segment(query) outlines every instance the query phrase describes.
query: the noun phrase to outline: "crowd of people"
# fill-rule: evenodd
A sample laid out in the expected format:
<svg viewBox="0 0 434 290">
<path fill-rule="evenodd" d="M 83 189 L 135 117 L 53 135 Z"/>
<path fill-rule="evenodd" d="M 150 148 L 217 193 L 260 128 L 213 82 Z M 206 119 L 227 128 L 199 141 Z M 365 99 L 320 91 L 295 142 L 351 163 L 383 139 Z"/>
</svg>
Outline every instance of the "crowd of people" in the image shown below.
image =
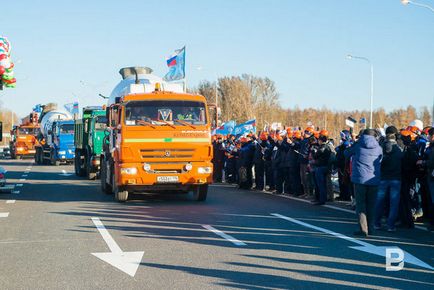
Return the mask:
<svg viewBox="0 0 434 290">
<path fill-rule="evenodd" d="M 334 200 L 335 193 L 332 177 L 337 176 L 338 184 L 338 200 L 351 202 L 358 216 L 359 228 L 354 235 L 367 236 L 378 230 L 396 231 L 396 226 L 414 228 L 414 222 L 418 219 L 429 220 L 429 230 L 434 230 L 434 128 L 411 126 L 399 130 L 391 125 L 384 130 L 368 129 L 361 130 L 357 136 L 350 130 L 341 130 L 339 143 L 334 141 L 327 130 L 316 130 L 310 125 L 305 130 L 288 128 L 283 130 L 264 131 L 257 134 L 249 133 L 241 136 L 227 135 L 213 135 L 214 160 L 214 182 L 236 183 L 240 189 L 266 191 L 276 194 L 288 194 L 312 199 L 313 205 L 321 205 Z"/>
</svg>

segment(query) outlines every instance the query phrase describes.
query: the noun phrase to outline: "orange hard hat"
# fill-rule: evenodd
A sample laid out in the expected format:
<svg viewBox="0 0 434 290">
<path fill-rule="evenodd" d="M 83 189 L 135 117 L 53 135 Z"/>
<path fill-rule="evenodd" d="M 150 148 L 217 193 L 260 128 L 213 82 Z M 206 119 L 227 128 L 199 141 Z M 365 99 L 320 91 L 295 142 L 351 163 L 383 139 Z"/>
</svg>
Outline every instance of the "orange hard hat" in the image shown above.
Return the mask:
<svg viewBox="0 0 434 290">
<path fill-rule="evenodd" d="M 329 132 L 326 130 L 324 129 L 320 131 L 319 134 L 321 136 L 329 137 L 327 136 L 329 136 Z"/>
<path fill-rule="evenodd" d="M 245 137 L 241 137 L 243 138 L 240 138 L 240 142 L 243 143 L 249 142 L 247 141 L 249 140 Z"/>
<path fill-rule="evenodd" d="M 409 130 L 403 130 L 399 133 L 403 136 L 406 137 L 410 137 L 413 142 L 416 139 L 417 135 L 411 131 Z"/>
<path fill-rule="evenodd" d="M 318 131 L 314 131 L 313 133 L 314 137 L 318 139 L 320 135 L 320 132 Z"/>
<path fill-rule="evenodd" d="M 261 138 L 259 139 L 263 141 L 267 140 L 267 134 L 264 132 L 261 133 L 259 138 Z"/>
<path fill-rule="evenodd" d="M 420 134 L 420 131 L 418 127 L 414 126 L 410 126 L 406 129 L 408 130 L 415 134 Z"/>
<path fill-rule="evenodd" d="M 311 127 L 307 127 L 304 132 L 306 133 L 307 132 L 311 134 L 314 134 L 314 129 Z"/>
<path fill-rule="evenodd" d="M 301 139 L 302 137 L 302 135 L 300 131 L 295 131 L 293 134 L 293 138 L 297 139 Z"/>
<path fill-rule="evenodd" d="M 279 142 L 279 140 L 283 140 L 283 138 L 280 134 L 276 134 L 276 138 Z"/>
<path fill-rule="evenodd" d="M 286 128 L 287 135 L 288 134 L 292 134 L 292 132 L 293 132 L 291 128 L 289 127 L 290 128 Z"/>
<path fill-rule="evenodd" d="M 433 127 L 428 127 L 430 126 L 426 127 L 423 129 L 423 133 L 426 135 L 429 135 L 429 130 Z"/>
</svg>

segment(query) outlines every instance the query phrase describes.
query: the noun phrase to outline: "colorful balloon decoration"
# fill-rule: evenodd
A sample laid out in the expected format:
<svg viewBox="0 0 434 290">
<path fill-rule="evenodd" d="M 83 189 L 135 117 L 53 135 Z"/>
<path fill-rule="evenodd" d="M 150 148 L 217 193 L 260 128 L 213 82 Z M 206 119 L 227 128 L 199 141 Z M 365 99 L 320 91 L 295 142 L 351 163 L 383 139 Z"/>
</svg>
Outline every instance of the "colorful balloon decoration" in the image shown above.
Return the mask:
<svg viewBox="0 0 434 290">
<path fill-rule="evenodd" d="M 14 64 L 10 59 L 11 47 L 10 43 L 6 37 L 2 36 L 0 36 L 0 82 L 4 87 L 11 88 L 15 88 L 16 86 L 16 80 L 14 76 L 14 70 L 13 72 Z"/>
</svg>

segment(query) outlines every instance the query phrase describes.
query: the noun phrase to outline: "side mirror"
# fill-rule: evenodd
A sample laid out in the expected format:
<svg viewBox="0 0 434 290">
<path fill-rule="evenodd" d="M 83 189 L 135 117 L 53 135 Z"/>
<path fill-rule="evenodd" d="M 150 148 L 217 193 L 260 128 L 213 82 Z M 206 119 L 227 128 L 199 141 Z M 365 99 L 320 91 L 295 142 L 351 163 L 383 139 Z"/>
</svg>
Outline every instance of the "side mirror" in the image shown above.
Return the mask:
<svg viewBox="0 0 434 290">
<path fill-rule="evenodd" d="M 3 124 L 4 123 L 0 122 L 0 143 L 2 141 L 3 135 Z"/>
<path fill-rule="evenodd" d="M 121 97 L 116 97 L 115 99 L 115 103 L 118 104 L 120 103 Z"/>
</svg>

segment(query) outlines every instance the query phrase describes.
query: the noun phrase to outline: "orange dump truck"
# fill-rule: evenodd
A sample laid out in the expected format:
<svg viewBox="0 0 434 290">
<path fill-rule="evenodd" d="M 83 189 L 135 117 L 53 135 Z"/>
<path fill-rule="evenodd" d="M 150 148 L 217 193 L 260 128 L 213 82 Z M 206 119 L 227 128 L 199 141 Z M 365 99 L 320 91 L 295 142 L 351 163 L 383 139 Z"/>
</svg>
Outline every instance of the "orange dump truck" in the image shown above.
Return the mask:
<svg viewBox="0 0 434 290">
<path fill-rule="evenodd" d="M 22 124 L 14 127 L 11 131 L 11 140 L 9 145 L 12 159 L 22 158 L 27 157 L 33 157 L 35 153 L 35 146 L 38 142 L 36 137 L 39 132 L 38 115 L 34 112 L 28 116 L 22 119 Z"/>
<path fill-rule="evenodd" d="M 212 181 L 212 150 L 210 132 L 210 123 L 206 100 L 203 96 L 183 93 L 182 85 L 166 83 L 160 78 L 152 74 L 152 69 L 141 67 L 120 69 L 123 79 L 115 88 L 111 94 L 106 113 L 108 122 L 104 140 L 103 151 L 101 155 L 101 186 L 103 191 L 109 194 L 114 193 L 116 201 L 127 201 L 130 193 L 164 192 L 177 193 L 185 193 L 192 192 L 195 199 L 201 201 L 206 199 L 209 185 Z"/>
</svg>

